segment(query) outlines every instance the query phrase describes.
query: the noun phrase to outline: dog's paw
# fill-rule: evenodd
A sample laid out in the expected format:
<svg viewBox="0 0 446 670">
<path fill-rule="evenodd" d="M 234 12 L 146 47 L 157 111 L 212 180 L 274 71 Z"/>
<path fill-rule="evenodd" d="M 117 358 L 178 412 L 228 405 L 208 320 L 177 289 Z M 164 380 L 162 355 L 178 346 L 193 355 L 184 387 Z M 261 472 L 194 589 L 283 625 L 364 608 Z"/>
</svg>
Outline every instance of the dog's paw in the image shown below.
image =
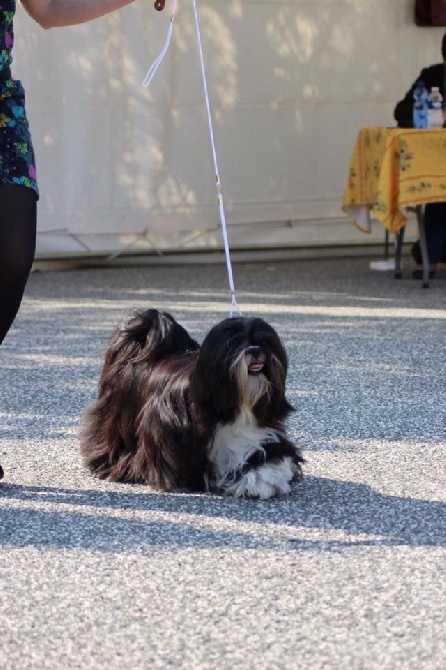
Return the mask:
<svg viewBox="0 0 446 670">
<path fill-rule="evenodd" d="M 255 498 L 265 500 L 274 497 L 286 495 L 290 493 L 293 481 L 296 479 L 296 467 L 293 461 L 290 457 L 285 457 L 281 461 L 274 463 L 266 463 L 258 467 L 250 469 L 238 479 L 229 483 L 224 486 L 224 492 L 235 497 Z"/>
</svg>

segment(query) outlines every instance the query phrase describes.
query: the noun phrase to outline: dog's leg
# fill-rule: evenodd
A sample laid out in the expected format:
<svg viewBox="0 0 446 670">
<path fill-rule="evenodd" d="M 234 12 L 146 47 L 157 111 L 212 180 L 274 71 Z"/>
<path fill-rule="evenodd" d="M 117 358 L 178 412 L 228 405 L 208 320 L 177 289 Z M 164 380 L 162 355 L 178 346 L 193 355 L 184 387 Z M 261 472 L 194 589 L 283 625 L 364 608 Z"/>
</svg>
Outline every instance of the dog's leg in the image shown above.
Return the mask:
<svg viewBox="0 0 446 670">
<path fill-rule="evenodd" d="M 225 481 L 222 485 L 224 493 L 238 497 L 266 499 L 273 497 L 286 495 L 290 493 L 292 485 L 299 477 L 300 473 L 300 469 L 289 455 L 278 461 L 269 461 L 260 466 L 251 468 L 239 475 L 235 475 L 234 479 Z"/>
<path fill-rule="evenodd" d="M 227 424 L 219 427 L 208 449 L 209 459 L 211 467 L 211 487 L 224 493 L 236 497 L 245 497 L 265 499 L 289 494 L 293 484 L 301 478 L 302 472 L 301 464 L 304 460 L 298 447 L 288 440 L 284 434 L 276 429 L 261 429 L 251 426 L 244 430 L 236 425 Z"/>
</svg>

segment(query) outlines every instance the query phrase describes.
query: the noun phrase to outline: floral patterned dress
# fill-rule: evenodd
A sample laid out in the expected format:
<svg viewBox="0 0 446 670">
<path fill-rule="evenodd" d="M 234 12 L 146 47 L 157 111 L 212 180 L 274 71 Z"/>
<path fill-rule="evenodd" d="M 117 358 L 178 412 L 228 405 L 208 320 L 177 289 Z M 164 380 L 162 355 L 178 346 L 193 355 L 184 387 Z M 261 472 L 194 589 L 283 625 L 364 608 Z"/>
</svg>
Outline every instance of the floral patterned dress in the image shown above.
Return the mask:
<svg viewBox="0 0 446 670">
<path fill-rule="evenodd" d="M 12 50 L 14 38 L 13 27 L 13 19 L 16 7 L 16 0 L 0 0 L 0 184 L 17 184 L 33 189 L 38 197 L 38 192 L 34 154 L 25 107 L 25 93 L 21 82 L 10 78 L 1 77 L 1 71 L 12 64 Z"/>
</svg>

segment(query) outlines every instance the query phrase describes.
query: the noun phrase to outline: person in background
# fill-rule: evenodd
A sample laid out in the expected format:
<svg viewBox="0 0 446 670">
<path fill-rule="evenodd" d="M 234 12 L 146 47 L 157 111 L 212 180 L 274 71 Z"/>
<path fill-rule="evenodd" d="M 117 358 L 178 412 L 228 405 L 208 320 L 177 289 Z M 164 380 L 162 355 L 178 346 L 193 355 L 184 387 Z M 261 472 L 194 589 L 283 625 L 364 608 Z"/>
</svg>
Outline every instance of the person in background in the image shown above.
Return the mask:
<svg viewBox="0 0 446 670">
<path fill-rule="evenodd" d="M 16 0 L 1 0 L 0 5 L 0 344 L 2 343 L 18 312 L 34 259 L 36 240 L 37 201 L 39 196 L 33 147 L 25 107 L 25 93 L 21 81 L 14 79 L 11 70 L 14 37 L 13 22 L 16 9 Z M 21 4 L 29 15 L 44 29 L 84 23 L 130 4 L 135 0 L 21 0 Z M 0 465 L 0 480 L 4 474 Z"/>
<path fill-rule="evenodd" d="M 443 36 L 441 50 L 443 62 L 423 68 L 402 100 L 398 102 L 394 110 L 394 117 L 397 123 L 398 127 L 407 128 L 413 127 L 413 93 L 418 81 L 423 81 L 428 91 L 434 87 L 438 87 L 443 97 L 443 115 L 446 126 L 446 114 L 445 110 L 446 98 L 446 32 Z M 439 263 L 446 263 L 446 202 L 429 203 L 425 207 L 424 219 L 426 238 L 430 267 L 430 277 L 434 278 Z M 414 279 L 422 279 L 422 260 L 419 240 L 412 246 L 412 256 L 416 265 L 413 275 Z"/>
</svg>

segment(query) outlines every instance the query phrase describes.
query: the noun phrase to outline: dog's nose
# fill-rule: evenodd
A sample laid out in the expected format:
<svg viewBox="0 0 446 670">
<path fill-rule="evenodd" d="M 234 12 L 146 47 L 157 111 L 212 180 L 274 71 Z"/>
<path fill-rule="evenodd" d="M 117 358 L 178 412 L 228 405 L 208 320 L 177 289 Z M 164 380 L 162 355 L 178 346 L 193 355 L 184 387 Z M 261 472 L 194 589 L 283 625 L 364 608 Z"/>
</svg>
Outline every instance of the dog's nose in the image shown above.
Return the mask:
<svg viewBox="0 0 446 670">
<path fill-rule="evenodd" d="M 252 359 L 257 360 L 261 353 L 260 347 L 258 346 L 256 346 L 252 345 L 254 346 L 249 346 L 246 351 L 252 358 Z"/>
</svg>

